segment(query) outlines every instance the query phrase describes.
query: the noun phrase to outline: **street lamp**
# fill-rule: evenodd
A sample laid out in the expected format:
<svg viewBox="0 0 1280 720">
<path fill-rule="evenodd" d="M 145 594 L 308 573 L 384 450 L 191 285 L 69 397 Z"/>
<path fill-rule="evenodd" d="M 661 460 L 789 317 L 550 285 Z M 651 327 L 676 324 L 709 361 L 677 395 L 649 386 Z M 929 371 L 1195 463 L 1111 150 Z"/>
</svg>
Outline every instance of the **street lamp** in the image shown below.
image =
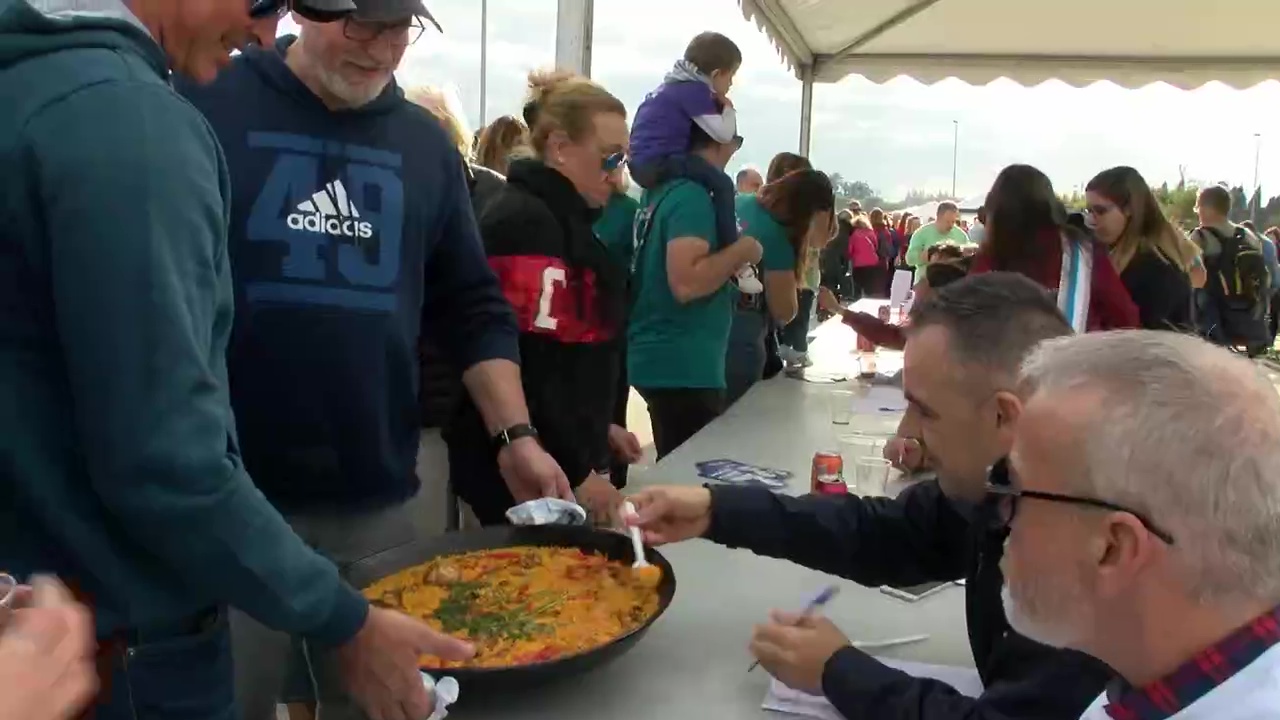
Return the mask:
<svg viewBox="0 0 1280 720">
<path fill-rule="evenodd" d="M 488 0 L 481 0 L 481 26 L 480 49 L 480 88 L 479 127 L 484 127 L 486 123 L 487 107 L 487 60 Z"/>
<path fill-rule="evenodd" d="M 958 131 L 959 125 L 958 120 L 953 120 L 953 166 L 951 194 L 954 199 L 956 196 L 956 183 L 958 163 Z"/>
<path fill-rule="evenodd" d="M 1251 218 L 1255 225 L 1258 221 L 1258 213 L 1261 202 L 1261 198 L 1259 190 L 1260 186 L 1259 170 L 1260 164 L 1261 133 L 1254 133 L 1255 145 L 1255 168 L 1254 176 L 1253 193 L 1250 198 L 1251 212 Z M 1255 195 L 1258 199 L 1257 203 L 1252 202 Z"/>
</svg>

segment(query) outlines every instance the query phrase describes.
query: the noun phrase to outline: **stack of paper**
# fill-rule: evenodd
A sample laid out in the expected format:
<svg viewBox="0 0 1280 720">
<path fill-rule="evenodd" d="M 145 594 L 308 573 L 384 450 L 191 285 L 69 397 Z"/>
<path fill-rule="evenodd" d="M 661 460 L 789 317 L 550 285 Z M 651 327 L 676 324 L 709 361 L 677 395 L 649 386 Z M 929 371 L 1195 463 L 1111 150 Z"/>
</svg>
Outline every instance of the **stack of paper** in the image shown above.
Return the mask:
<svg viewBox="0 0 1280 720">
<path fill-rule="evenodd" d="M 817 696 L 792 689 L 773 678 L 762 705 L 763 709 L 821 720 L 847 720 L 822 696 Z M 883 659 L 884 664 L 898 669 L 917 677 L 935 679 L 946 683 L 961 693 L 970 697 L 978 697 L 983 691 L 982 683 L 976 671 L 972 669 L 899 660 Z"/>
</svg>

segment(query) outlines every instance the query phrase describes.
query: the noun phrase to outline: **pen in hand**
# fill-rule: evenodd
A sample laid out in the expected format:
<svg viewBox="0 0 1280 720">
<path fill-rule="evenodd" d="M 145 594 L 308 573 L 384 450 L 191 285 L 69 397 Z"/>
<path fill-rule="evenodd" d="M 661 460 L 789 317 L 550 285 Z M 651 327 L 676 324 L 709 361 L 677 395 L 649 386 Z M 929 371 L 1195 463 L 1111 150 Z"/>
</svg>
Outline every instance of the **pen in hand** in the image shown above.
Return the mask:
<svg viewBox="0 0 1280 720">
<path fill-rule="evenodd" d="M 830 601 L 838 592 L 838 586 L 832 585 L 825 588 L 814 597 L 804 608 L 801 614 L 802 619 L 807 617 L 818 611 Z M 759 666 L 759 660 L 755 660 L 748 669 L 749 673 Z"/>
</svg>

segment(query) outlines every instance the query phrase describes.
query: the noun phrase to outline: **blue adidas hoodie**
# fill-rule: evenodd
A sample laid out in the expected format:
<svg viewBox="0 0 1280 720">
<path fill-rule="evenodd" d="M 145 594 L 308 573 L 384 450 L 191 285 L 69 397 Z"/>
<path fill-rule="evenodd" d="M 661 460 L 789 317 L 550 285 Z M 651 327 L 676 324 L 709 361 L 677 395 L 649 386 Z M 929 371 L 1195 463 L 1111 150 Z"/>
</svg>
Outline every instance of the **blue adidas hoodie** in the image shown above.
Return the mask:
<svg viewBox="0 0 1280 720">
<path fill-rule="evenodd" d="M 417 341 L 424 328 L 460 370 L 489 359 L 518 360 L 518 335 L 513 315 L 486 260 L 471 207 L 463 161 L 434 117 L 405 99 L 393 82 L 371 103 L 351 111 L 330 111 L 290 70 L 283 59 L 292 37 L 279 40 L 275 48 L 247 49 L 209 86 L 179 83 L 177 88 L 207 117 L 226 153 L 233 188 L 229 243 L 236 298 L 236 321 L 228 356 L 232 400 L 246 465 L 261 490 L 283 511 L 375 509 L 402 502 L 418 491 L 415 467 L 419 438 Z"/>
<path fill-rule="evenodd" d="M 146 631 L 174 627 L 215 605 L 234 604 L 269 626 L 333 645 L 350 639 L 366 619 L 367 603 L 342 581 L 333 565 L 308 549 L 257 490 L 242 465 L 227 390 L 225 352 L 232 325 L 232 286 L 227 254 L 228 177 L 218 145 L 204 118 L 169 87 L 166 55 L 119 0 L 81 0 L 56 17 L 44 15 L 23 0 L 0 0 L 0 261 L 0 569 L 23 577 L 36 572 L 56 573 L 92 606 L 100 639 L 130 628 Z"/>
</svg>

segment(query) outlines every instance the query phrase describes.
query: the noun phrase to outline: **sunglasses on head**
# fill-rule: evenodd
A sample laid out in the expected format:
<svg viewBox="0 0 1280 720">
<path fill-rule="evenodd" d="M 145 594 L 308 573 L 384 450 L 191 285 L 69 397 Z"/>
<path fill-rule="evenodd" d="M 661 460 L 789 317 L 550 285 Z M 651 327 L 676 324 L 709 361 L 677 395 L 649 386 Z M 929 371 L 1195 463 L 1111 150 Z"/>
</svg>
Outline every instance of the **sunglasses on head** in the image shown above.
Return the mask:
<svg viewBox="0 0 1280 720">
<path fill-rule="evenodd" d="M 298 3 L 293 0 L 251 0 L 249 8 L 249 17 L 255 20 L 260 20 L 274 17 L 279 18 L 290 12 L 294 12 L 304 19 L 320 23 L 328 23 L 342 19 L 350 13 L 346 11 L 331 11 L 319 10 L 309 7 L 303 3 Z"/>
</svg>

